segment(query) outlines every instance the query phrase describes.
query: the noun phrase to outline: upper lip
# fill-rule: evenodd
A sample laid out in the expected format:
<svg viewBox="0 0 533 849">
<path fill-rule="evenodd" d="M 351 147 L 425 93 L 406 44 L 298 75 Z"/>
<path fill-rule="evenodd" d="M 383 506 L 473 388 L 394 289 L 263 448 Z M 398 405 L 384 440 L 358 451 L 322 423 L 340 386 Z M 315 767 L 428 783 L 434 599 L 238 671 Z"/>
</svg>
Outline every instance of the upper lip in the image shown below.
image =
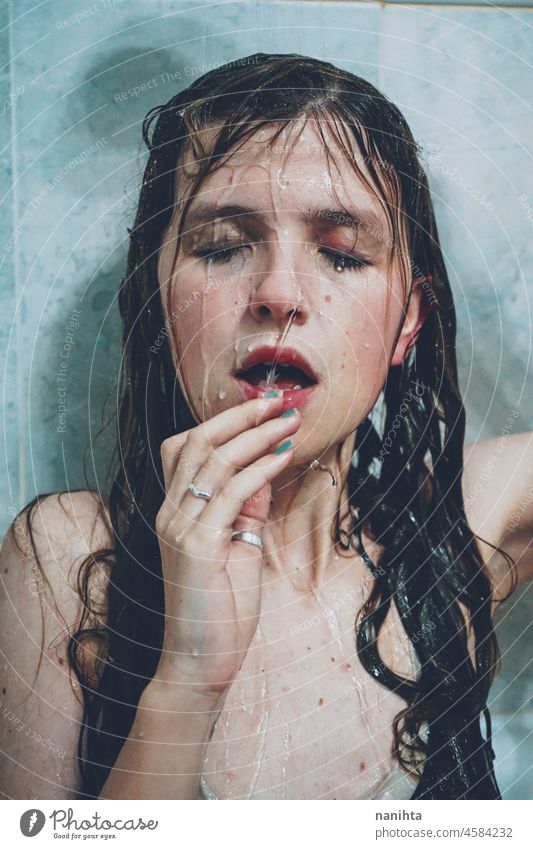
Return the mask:
<svg viewBox="0 0 533 849">
<path fill-rule="evenodd" d="M 260 363 L 269 362 L 276 362 L 276 364 L 289 364 L 298 368 L 307 375 L 308 378 L 314 382 L 318 382 L 318 378 L 310 364 L 302 354 L 294 348 L 284 347 L 281 350 L 275 346 L 264 345 L 256 348 L 247 356 L 241 366 L 236 372 L 237 373 L 245 371 Z"/>
</svg>

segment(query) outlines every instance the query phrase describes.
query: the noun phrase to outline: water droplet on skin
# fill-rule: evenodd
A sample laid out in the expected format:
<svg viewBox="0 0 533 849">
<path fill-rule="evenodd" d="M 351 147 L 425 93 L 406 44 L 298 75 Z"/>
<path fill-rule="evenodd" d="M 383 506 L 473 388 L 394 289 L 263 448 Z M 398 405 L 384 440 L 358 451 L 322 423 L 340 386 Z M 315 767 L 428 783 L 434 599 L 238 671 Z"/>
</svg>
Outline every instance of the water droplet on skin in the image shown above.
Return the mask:
<svg viewBox="0 0 533 849">
<path fill-rule="evenodd" d="M 339 623 L 336 615 L 334 609 L 327 604 L 322 591 L 317 588 L 313 588 L 313 595 L 322 611 L 322 614 L 328 625 L 331 635 L 339 647 L 342 659 L 346 662 L 346 658 L 342 642 Z M 369 708 L 364 689 L 354 669 L 350 666 L 350 673 L 353 685 L 360 705 L 362 721 L 368 731 L 372 747 L 374 750 L 377 762 L 379 762 L 379 754 L 375 740 L 375 730 L 370 723 Z M 332 663 L 336 660 L 332 657 Z"/>
<path fill-rule="evenodd" d="M 247 351 L 250 352 L 252 351 L 254 347 L 253 343 L 249 343 L 249 345 L 247 347 Z"/>
<path fill-rule="evenodd" d="M 218 398 L 222 400 L 223 399 L 226 397 L 226 394 L 224 390 L 220 390 L 218 394 Z"/>
<path fill-rule="evenodd" d="M 277 182 L 279 187 L 281 188 L 285 188 L 289 185 L 289 181 L 283 175 L 283 169 L 279 167 L 277 174 Z"/>
<path fill-rule="evenodd" d="M 370 343 L 367 341 L 365 341 L 363 345 L 364 348 L 366 349 L 370 348 Z"/>
</svg>

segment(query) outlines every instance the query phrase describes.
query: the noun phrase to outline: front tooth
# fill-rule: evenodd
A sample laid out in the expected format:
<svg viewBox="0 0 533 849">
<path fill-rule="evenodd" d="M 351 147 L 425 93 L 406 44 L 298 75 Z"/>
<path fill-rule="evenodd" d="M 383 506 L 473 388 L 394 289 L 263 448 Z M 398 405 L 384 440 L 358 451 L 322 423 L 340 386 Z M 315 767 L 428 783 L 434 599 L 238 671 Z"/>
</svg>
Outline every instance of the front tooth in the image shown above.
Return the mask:
<svg viewBox="0 0 533 849">
<path fill-rule="evenodd" d="M 303 388 L 302 386 L 298 384 L 293 387 L 293 390 L 301 390 Z"/>
</svg>

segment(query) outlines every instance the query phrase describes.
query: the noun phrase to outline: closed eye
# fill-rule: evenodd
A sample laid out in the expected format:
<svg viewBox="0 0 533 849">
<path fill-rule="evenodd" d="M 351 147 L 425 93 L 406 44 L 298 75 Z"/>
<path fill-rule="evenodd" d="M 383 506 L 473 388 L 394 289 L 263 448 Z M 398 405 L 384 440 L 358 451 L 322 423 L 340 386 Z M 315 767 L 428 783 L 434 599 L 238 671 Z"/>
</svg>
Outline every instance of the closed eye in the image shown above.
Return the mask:
<svg viewBox="0 0 533 849">
<path fill-rule="evenodd" d="M 208 263 L 221 264 L 229 262 L 235 253 L 241 252 L 250 247 L 249 245 L 241 244 L 242 245 L 237 245 L 220 248 L 215 245 L 203 245 L 193 252 L 193 255 L 205 259 L 207 259 Z"/>
<path fill-rule="evenodd" d="M 318 252 L 324 257 L 328 264 L 336 270 L 340 272 L 347 270 L 357 271 L 370 266 L 370 262 L 366 261 L 361 258 L 323 247 Z M 223 264 L 229 262 L 234 255 L 252 246 L 245 244 L 240 244 L 221 248 L 214 245 L 203 245 L 193 252 L 193 255 L 207 260 L 209 264 Z"/>
<path fill-rule="evenodd" d="M 345 269 L 357 271 L 369 266 L 372 264 L 360 258 L 322 247 L 321 247 L 319 252 L 334 269 L 342 273 Z"/>
</svg>

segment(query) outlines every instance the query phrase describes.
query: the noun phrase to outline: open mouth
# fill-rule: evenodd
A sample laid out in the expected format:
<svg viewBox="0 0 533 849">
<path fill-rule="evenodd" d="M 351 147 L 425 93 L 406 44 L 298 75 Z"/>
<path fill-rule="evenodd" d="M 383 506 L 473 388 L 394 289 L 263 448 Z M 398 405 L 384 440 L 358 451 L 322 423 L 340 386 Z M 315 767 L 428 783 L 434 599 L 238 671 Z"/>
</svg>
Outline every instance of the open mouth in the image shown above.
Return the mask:
<svg viewBox="0 0 533 849">
<path fill-rule="evenodd" d="M 268 385 L 267 379 L 274 361 L 265 361 L 257 364 L 250 368 L 237 372 L 236 377 L 247 382 L 254 387 L 264 388 L 268 387 L 273 389 L 290 390 L 297 391 L 309 387 L 317 382 L 309 375 L 297 366 L 287 363 L 276 363 L 271 381 Z"/>
</svg>

